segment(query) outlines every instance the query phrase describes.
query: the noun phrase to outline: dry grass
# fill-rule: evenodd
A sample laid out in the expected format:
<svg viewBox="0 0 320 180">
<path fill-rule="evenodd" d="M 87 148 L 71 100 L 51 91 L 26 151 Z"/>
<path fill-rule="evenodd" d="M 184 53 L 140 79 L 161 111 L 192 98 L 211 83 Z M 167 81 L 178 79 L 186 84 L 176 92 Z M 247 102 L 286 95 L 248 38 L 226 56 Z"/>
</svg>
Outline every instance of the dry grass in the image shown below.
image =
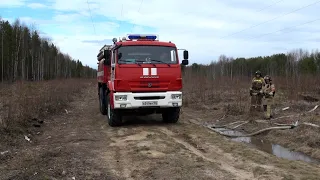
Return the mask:
<svg viewBox="0 0 320 180">
<path fill-rule="evenodd" d="M 205 106 L 218 105 L 222 105 L 230 109 L 231 106 L 239 111 L 245 111 L 249 106 L 250 99 L 249 90 L 251 83 L 251 77 L 241 77 L 237 76 L 233 77 L 215 77 L 207 75 L 203 75 L 197 72 L 193 72 L 189 69 L 183 76 L 184 86 L 184 102 L 186 106 L 201 109 Z M 296 109 L 307 108 L 308 104 L 317 103 L 320 99 L 320 85 L 318 82 L 320 81 L 320 77 L 310 76 L 305 76 L 301 77 L 295 78 L 275 77 L 272 77 L 276 88 L 276 94 L 275 105 L 287 105 L 285 104 L 296 106 Z"/>
<path fill-rule="evenodd" d="M 248 90 L 250 79 L 246 80 L 242 80 L 239 76 L 232 79 L 227 77 L 223 77 L 216 79 L 195 75 L 192 76 L 186 77 L 182 80 L 184 80 L 184 90 L 183 88 L 184 95 L 183 100 L 186 107 L 191 107 L 199 110 L 204 108 L 209 109 L 213 107 L 224 107 L 225 111 L 234 115 L 238 115 L 243 114 L 246 110 L 249 102 L 248 95 L 249 91 Z"/>
<path fill-rule="evenodd" d="M 222 124 L 240 120 L 259 119 L 263 118 L 263 112 L 253 115 L 249 113 L 250 99 L 249 90 L 251 77 L 225 77 L 213 78 L 209 76 L 201 75 L 200 73 L 188 71 L 184 77 L 184 102 L 188 109 L 198 110 L 200 118 L 209 122 Z M 320 85 L 319 83 L 320 77 L 310 76 L 303 76 L 305 77 L 293 78 L 273 77 L 273 81 L 276 87 L 276 92 L 275 101 L 273 109 L 276 117 L 295 114 L 305 112 L 311 109 L 319 103 L 320 95 Z M 320 128 L 312 127 L 301 125 L 294 130 L 282 131 L 274 131 L 264 136 L 264 138 L 292 149 L 303 152 L 313 157 L 320 159 L 320 133 Z M 319 112 L 320 107 L 314 112 L 301 117 L 300 122 L 308 122 L 320 125 Z M 244 130 L 251 132 L 261 127 L 254 124 L 243 126 Z M 281 123 L 289 123 L 297 120 L 297 118 L 285 118 L 278 121 Z M 291 108 L 286 111 L 282 111 L 281 109 L 288 106 Z M 226 117 L 218 122 L 214 121 L 219 119 L 226 114 Z"/>
<path fill-rule="evenodd" d="M 0 133 L 13 134 L 25 131 L 30 125 L 34 120 L 42 120 L 45 116 L 59 112 L 62 112 L 74 95 L 78 93 L 85 87 L 92 85 L 93 79 L 70 79 L 68 80 L 55 80 L 39 82 L 21 82 L 14 84 L 10 85 L 6 85 L 2 84 L 0 88 Z"/>
</svg>

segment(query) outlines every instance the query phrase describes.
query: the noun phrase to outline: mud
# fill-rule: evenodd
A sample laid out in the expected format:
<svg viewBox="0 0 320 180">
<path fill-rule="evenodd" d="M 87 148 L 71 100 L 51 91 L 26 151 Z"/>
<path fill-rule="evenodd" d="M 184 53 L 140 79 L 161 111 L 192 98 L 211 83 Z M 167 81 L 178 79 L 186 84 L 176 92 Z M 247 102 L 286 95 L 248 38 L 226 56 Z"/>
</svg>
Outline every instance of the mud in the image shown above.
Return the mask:
<svg viewBox="0 0 320 180">
<path fill-rule="evenodd" d="M 278 157 L 290 160 L 298 160 L 310 163 L 313 163 L 320 164 L 320 160 L 316 159 L 313 158 L 303 153 L 294 151 L 290 151 L 289 149 L 282 146 L 278 144 L 274 144 L 266 140 L 261 138 L 251 137 L 239 137 L 235 138 L 230 138 L 234 141 L 239 142 L 243 142 L 267 153 L 272 154 Z M 225 128 L 219 128 L 219 130 L 223 131 L 223 133 L 235 135 L 244 135 L 240 131 L 224 129 Z"/>
<path fill-rule="evenodd" d="M 1 147 L 9 152 L 0 155 L 0 179 L 22 179 L 124 179 L 217 179 L 270 179 L 274 180 L 281 179 L 317 179 L 320 175 L 320 166 L 298 161 L 294 162 L 280 158 L 222 137 L 199 125 L 198 112 L 184 109 L 180 121 L 176 124 L 165 124 L 161 122 L 161 116 L 133 117 L 126 118 L 125 124 L 121 127 L 115 128 L 109 127 L 106 121 L 106 116 L 101 115 L 99 111 L 96 87 L 89 88 L 68 107 L 68 112 L 44 120 L 43 126 L 28 136 L 32 141 L 27 141 L 22 138 L 22 144 L 15 147 Z"/>
</svg>

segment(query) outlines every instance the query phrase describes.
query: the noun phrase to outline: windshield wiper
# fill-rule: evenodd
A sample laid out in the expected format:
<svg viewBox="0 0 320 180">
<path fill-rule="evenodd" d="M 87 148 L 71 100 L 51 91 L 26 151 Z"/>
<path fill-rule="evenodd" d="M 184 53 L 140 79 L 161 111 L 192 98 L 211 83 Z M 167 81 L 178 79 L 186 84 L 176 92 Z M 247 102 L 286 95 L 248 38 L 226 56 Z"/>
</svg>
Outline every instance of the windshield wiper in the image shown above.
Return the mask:
<svg viewBox="0 0 320 180">
<path fill-rule="evenodd" d="M 118 60 L 118 63 L 119 61 L 122 62 L 120 61 L 125 62 L 133 62 L 129 60 L 120 60 L 122 59 Z M 136 63 L 138 62 L 136 61 L 133 63 L 136 64 L 139 66 L 141 66 L 141 64 L 140 63 Z M 120 65 L 121 64 L 119 64 L 119 65 Z"/>
<path fill-rule="evenodd" d="M 170 67 L 172 66 L 168 63 L 160 60 L 150 59 L 151 61 L 163 63 L 168 65 L 168 67 Z"/>
<path fill-rule="evenodd" d="M 137 60 L 139 61 L 135 61 L 138 62 L 145 62 L 147 61 Z M 157 66 L 153 63 L 151 64 L 155 67 Z M 147 64 L 149 64 L 148 62 Z"/>
</svg>

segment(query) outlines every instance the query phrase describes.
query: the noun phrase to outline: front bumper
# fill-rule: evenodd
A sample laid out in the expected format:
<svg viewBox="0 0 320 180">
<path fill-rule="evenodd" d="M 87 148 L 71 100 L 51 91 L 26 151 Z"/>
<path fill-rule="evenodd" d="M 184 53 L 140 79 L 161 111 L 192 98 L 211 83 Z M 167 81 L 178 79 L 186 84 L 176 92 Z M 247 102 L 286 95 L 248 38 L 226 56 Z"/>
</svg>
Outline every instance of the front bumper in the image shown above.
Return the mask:
<svg viewBox="0 0 320 180">
<path fill-rule="evenodd" d="M 113 97 L 114 101 L 114 108 L 117 109 L 125 109 L 146 108 L 151 108 L 156 107 L 160 108 L 177 107 L 181 107 L 182 105 L 182 92 L 180 91 L 170 91 L 166 92 L 158 92 L 140 93 L 124 92 L 120 92 L 114 93 Z M 179 98 L 173 98 L 172 96 L 181 97 Z M 119 101 L 119 96 L 122 96 L 122 100 L 121 97 Z M 126 96 L 126 98 L 123 97 Z"/>
</svg>

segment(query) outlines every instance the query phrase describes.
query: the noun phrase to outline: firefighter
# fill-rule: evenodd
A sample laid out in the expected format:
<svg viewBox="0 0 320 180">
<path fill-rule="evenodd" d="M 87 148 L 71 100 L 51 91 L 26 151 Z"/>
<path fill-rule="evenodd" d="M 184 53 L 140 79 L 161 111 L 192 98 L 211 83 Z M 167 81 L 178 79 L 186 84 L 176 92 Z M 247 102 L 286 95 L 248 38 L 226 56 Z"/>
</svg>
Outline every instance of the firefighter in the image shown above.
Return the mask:
<svg viewBox="0 0 320 180">
<path fill-rule="evenodd" d="M 265 82 L 263 76 L 262 78 L 262 74 L 259 70 L 255 72 L 255 76 L 252 80 L 251 89 L 250 87 L 251 104 L 250 111 L 256 110 L 260 112 L 262 107 L 261 107 L 263 95 L 263 87 L 265 86 Z"/>
<path fill-rule="evenodd" d="M 265 83 L 265 85 L 263 89 L 264 91 L 264 100 L 263 105 L 265 113 L 265 118 L 268 119 L 272 118 L 271 110 L 271 106 L 272 106 L 275 93 L 275 86 L 272 82 L 271 76 L 267 75 L 264 77 Z"/>
</svg>

